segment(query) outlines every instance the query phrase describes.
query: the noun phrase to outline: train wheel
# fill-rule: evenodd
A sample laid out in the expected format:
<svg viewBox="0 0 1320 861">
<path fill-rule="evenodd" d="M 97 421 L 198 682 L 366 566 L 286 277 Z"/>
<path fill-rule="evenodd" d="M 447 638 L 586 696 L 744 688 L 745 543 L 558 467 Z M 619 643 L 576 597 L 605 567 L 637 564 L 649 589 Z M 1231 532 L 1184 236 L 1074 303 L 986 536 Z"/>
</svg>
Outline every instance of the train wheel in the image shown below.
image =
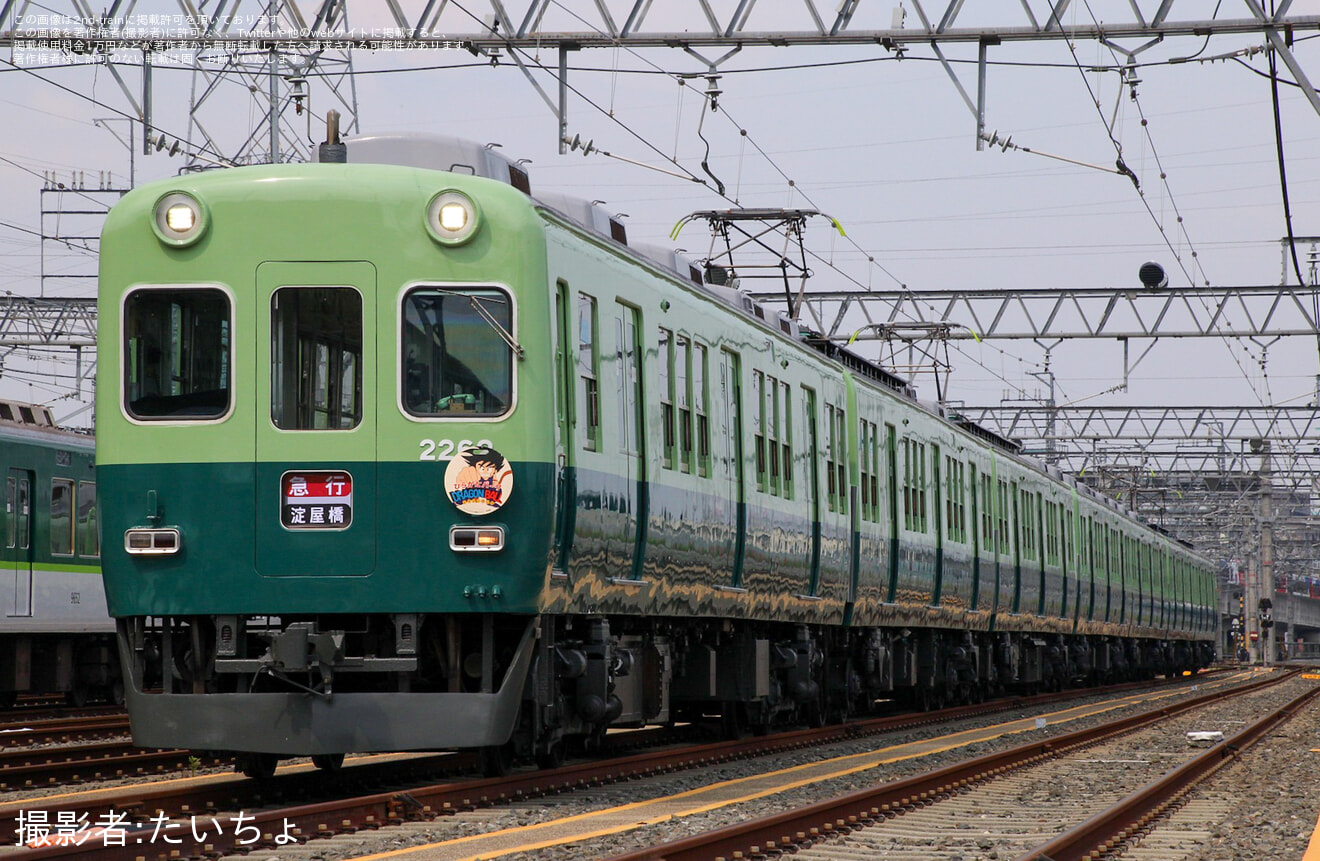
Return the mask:
<svg viewBox="0 0 1320 861">
<path fill-rule="evenodd" d="M 336 773 L 341 770 L 345 757 L 343 753 L 337 754 L 328 754 L 312 755 L 312 764 L 319 769 L 328 773 Z"/>
<path fill-rule="evenodd" d="M 255 780 L 269 780 L 274 774 L 280 758 L 276 755 L 267 753 L 250 753 L 240 755 L 236 763 L 240 771 L 246 776 Z"/>
<path fill-rule="evenodd" d="M 482 773 L 488 777 L 500 777 L 508 775 L 512 770 L 514 759 L 514 748 L 512 742 L 502 745 L 482 747 L 479 752 Z"/>
</svg>

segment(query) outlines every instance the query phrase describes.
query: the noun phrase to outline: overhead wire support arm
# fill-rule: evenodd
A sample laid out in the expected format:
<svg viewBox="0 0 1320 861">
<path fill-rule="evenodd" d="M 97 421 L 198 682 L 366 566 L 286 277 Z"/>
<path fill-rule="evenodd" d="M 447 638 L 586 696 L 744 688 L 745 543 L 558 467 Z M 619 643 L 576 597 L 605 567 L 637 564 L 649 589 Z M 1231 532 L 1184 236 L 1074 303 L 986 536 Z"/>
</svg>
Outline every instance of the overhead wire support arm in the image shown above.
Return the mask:
<svg viewBox="0 0 1320 861">
<path fill-rule="evenodd" d="M 784 282 L 783 298 L 789 309 L 789 318 L 797 319 L 811 272 L 806 263 L 805 234 L 806 222 L 813 217 L 825 217 L 841 236 L 847 236 L 837 219 L 811 209 L 778 209 L 744 208 L 740 209 L 699 211 L 687 215 L 676 224 L 669 237 L 676 240 L 685 225 L 696 220 L 707 220 L 711 233 L 711 243 L 705 265 L 711 283 L 732 285 L 737 278 L 762 279 L 778 277 Z M 783 236 L 782 248 L 771 247 L 766 238 L 772 236 Z M 790 274 L 800 281 L 796 296 L 791 290 Z M 797 260 L 789 258 L 789 246 L 797 246 Z M 721 238 L 725 249 L 717 254 L 716 243 Z"/>
</svg>

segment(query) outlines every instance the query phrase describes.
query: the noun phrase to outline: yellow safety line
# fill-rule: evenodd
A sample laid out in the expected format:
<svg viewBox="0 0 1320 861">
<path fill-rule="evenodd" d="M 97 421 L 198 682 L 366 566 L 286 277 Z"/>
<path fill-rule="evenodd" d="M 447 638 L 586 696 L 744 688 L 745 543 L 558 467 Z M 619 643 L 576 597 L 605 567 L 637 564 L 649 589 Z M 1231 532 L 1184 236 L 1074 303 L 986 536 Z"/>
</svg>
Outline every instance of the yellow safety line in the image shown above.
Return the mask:
<svg viewBox="0 0 1320 861">
<path fill-rule="evenodd" d="M 139 780 L 134 783 L 46 795 L 36 795 L 0 804 L 0 813 L 57 800 L 72 798 L 94 798 L 101 795 L 127 792 L 145 786 L 155 787 L 188 782 L 204 783 L 235 779 L 235 772 L 212 772 L 205 774 L 154 780 L 149 779 L 152 775 L 125 774 L 120 776 L 112 776 L 105 779 Z M 346 758 L 346 762 L 358 763 L 388 757 L 401 756 L 395 753 L 383 753 L 354 756 Z M 314 767 L 311 763 L 282 765 L 278 770 L 282 774 L 308 770 Z M 28 791 L 33 792 L 40 791 L 44 786 L 10 787 L 6 792 L 12 793 Z M 210 768 L 223 766 L 204 766 Z M 406 754 L 413 757 L 417 754 Z"/>
</svg>

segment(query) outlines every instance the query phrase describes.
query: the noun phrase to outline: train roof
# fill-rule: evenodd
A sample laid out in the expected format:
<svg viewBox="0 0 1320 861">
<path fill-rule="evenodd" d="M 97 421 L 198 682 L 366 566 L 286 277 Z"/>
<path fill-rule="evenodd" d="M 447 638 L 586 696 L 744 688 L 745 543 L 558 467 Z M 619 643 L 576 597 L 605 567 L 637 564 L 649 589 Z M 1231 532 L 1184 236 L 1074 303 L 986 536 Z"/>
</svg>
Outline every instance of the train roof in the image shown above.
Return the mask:
<svg viewBox="0 0 1320 861">
<path fill-rule="evenodd" d="M 992 431 L 949 409 L 919 401 L 913 384 L 835 342 L 803 328 L 796 319 L 766 307 L 732 285 L 720 281 L 724 271 L 677 248 L 660 244 L 629 241 L 623 215 L 611 213 L 602 200 L 587 200 L 552 191 L 534 191 L 526 161 L 508 158 L 497 143 L 481 144 L 453 136 L 411 133 L 364 136 L 347 140 L 348 162 L 386 164 L 479 176 L 508 184 L 528 195 L 539 206 L 586 231 L 619 246 L 661 270 L 693 286 L 768 329 L 805 344 L 853 373 L 900 395 L 920 409 L 952 425 L 1028 468 L 1039 470 L 1097 504 L 1136 522 L 1142 522 L 1134 510 L 1023 452 L 1022 444 Z M 1153 524 L 1145 523 L 1152 531 L 1164 532 Z"/>
<path fill-rule="evenodd" d="M 19 439 L 40 444 L 55 445 L 73 448 L 91 449 L 94 445 L 94 439 L 90 433 L 59 427 L 49 407 L 17 401 L 0 399 L 0 438 Z"/>
<path fill-rule="evenodd" d="M 475 175 L 509 184 L 529 195 L 540 207 L 547 209 L 587 231 L 626 248 L 634 254 L 775 331 L 808 344 L 855 373 L 915 400 L 915 391 L 909 382 L 835 343 L 802 328 L 796 319 L 762 305 L 740 290 L 720 280 L 722 269 L 706 265 L 680 249 L 658 244 L 629 242 L 623 214 L 611 213 L 601 200 L 590 201 L 553 191 L 533 191 L 526 163 L 512 160 L 501 152 L 498 144 L 481 145 L 454 136 L 409 134 L 369 136 L 351 139 L 347 145 L 349 162 L 389 164 Z"/>
</svg>

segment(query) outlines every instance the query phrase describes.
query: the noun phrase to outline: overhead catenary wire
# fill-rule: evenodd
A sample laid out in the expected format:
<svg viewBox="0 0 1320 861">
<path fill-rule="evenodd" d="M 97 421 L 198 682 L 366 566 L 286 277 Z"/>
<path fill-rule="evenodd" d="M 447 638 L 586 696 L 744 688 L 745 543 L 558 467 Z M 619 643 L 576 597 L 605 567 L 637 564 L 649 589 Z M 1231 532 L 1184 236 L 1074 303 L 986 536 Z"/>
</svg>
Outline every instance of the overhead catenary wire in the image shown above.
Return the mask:
<svg viewBox="0 0 1320 861">
<path fill-rule="evenodd" d="M 693 181 L 710 186 L 680 165 L 676 157 L 671 158 L 625 123 L 611 111 L 605 109 L 575 87 L 560 80 L 557 71 L 544 65 L 535 57 L 529 55 L 507 40 L 504 47 L 511 52 L 517 51 L 523 60 L 533 65 L 561 84 L 655 153 L 685 172 Z M 788 185 L 814 208 L 821 209 L 779 166 L 736 119 L 729 115 L 726 107 L 721 111 L 738 130 L 741 138 L 752 145 L 758 153 L 784 180 Z M 846 237 L 848 242 L 858 251 L 866 255 L 868 263 L 882 272 L 903 290 L 909 289 L 905 283 L 876 260 L 874 254 L 866 251 L 854 239 Z M 870 286 L 838 268 L 812 249 L 804 249 L 811 258 L 822 263 L 862 290 L 869 292 Z M 620 157 L 596 147 L 589 143 L 584 146 L 584 152 L 595 151 L 605 156 L 616 158 Z M 481 20 L 459 2 L 454 5 L 475 22 Z M 679 73 L 664 72 L 670 77 L 684 83 L 686 76 Z M 993 370 L 974 357 L 967 356 L 976 364 L 992 374 Z M 736 203 L 721 189 L 711 189 L 731 203 Z M 481 22 L 492 35 L 499 35 L 498 30 Z M 652 167 L 642 163 L 626 159 L 621 160 L 643 167 Z M 1013 355 L 999 348 L 991 348 L 1005 355 Z M 660 68 L 650 61 L 639 57 L 644 62 L 656 68 Z M 702 105 L 703 118 L 709 103 Z M 1020 363 L 1030 361 L 1015 356 Z M 636 51 L 628 51 L 637 57 Z"/>
</svg>

